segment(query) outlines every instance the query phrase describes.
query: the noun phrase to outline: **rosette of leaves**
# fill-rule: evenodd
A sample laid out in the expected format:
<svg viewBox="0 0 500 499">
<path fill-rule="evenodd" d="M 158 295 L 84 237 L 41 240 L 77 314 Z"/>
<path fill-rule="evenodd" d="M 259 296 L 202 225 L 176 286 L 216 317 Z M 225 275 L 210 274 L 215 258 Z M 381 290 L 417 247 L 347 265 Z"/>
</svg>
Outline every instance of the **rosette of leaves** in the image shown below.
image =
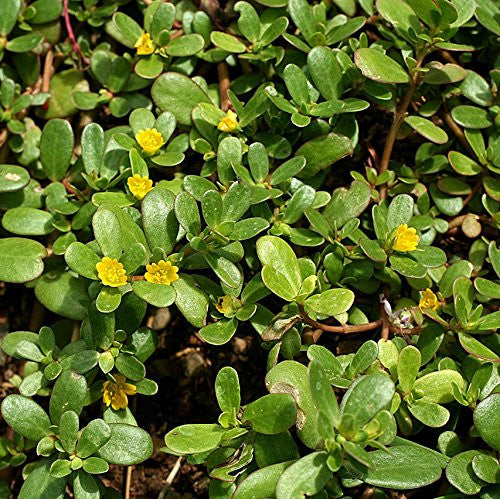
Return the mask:
<svg viewBox="0 0 500 499">
<path fill-rule="evenodd" d="M 130 161 L 132 168 L 132 174 L 136 173 L 146 177 L 148 173 L 145 163 L 141 162 L 136 156 L 132 156 L 131 150 L 138 151 L 143 158 L 151 161 L 154 165 L 161 166 L 174 166 L 179 164 L 184 160 L 184 156 L 183 152 L 187 149 L 186 137 L 183 133 L 176 137 L 167 145 L 176 128 L 176 121 L 174 116 L 168 112 L 163 112 L 156 119 L 152 113 L 146 109 L 141 108 L 133 111 L 129 117 L 129 122 L 132 134 L 135 138 L 140 132 L 153 129 L 160 133 L 163 146 L 155 152 L 151 154 L 143 150 L 137 140 L 124 133 L 118 133 L 114 135 L 114 140 L 124 149 L 128 150 L 130 154 Z"/>
<path fill-rule="evenodd" d="M 222 412 L 218 420 L 218 424 L 204 424 L 184 425 L 171 430 L 165 437 L 166 447 L 162 450 L 179 455 L 195 455 L 199 462 L 207 462 L 210 469 L 210 477 L 232 483 L 255 460 L 258 447 L 264 450 L 268 446 L 279 445 L 279 452 L 286 460 L 296 458 L 298 450 L 288 429 L 296 422 L 296 406 L 292 395 L 283 393 L 271 393 L 241 407 L 239 380 L 236 371 L 229 366 L 219 370 L 215 384 L 215 389 L 218 403 Z M 261 459 L 270 459 L 271 455 L 262 454 Z M 268 416 L 275 413 L 273 419 Z"/>
<path fill-rule="evenodd" d="M 210 36 L 211 41 L 216 48 L 211 51 L 210 56 L 222 60 L 230 54 L 238 54 L 239 58 L 249 61 L 258 66 L 260 62 L 267 62 L 275 59 L 278 65 L 285 55 L 285 50 L 280 45 L 272 45 L 287 29 L 289 20 L 278 11 L 266 10 L 261 17 L 250 3 L 244 1 L 240 1 L 235 4 L 234 9 L 239 15 L 237 22 L 238 37 L 221 31 L 211 31 Z M 239 81 L 258 81 L 259 75 L 253 77 L 243 78 Z M 244 36 L 244 40 L 239 39 Z"/>
<path fill-rule="evenodd" d="M 148 434 L 136 425 L 106 421 L 102 419 L 93 419 L 80 431 L 79 416 L 83 408 L 87 391 L 87 384 L 84 377 L 70 371 L 65 371 L 54 384 L 49 406 L 49 415 L 37 402 L 21 395 L 9 395 L 2 403 L 2 415 L 11 427 L 19 434 L 36 442 L 36 451 L 41 460 L 32 462 L 25 470 L 26 478 L 18 497 L 31 497 L 42 494 L 58 497 L 63 497 L 66 486 L 71 483 L 75 497 L 85 497 L 90 493 L 96 494 L 103 493 L 105 488 L 96 475 L 104 473 L 109 469 L 109 464 L 131 465 L 148 458 L 152 452 L 152 442 Z M 129 445 L 131 441 L 135 442 L 133 447 Z"/>
<path fill-rule="evenodd" d="M 15 467 L 23 465 L 27 458 L 27 453 L 34 448 L 35 444 L 30 438 L 26 438 L 15 432 L 10 439 L 4 437 L 0 438 L 0 471 L 11 466 Z"/>
<path fill-rule="evenodd" d="M 218 424 L 183 425 L 169 432 L 165 438 L 167 446 L 164 450 L 177 455 L 190 455 L 198 462 L 205 462 L 213 479 L 210 491 L 223 490 L 239 498 L 274 495 L 281 498 L 318 493 L 323 490 L 341 492 L 349 478 L 380 487 L 408 489 L 422 487 L 438 479 L 447 461 L 446 456 L 421 446 L 417 447 L 402 439 L 395 440 L 396 424 L 389 409 L 395 392 L 394 385 L 388 376 L 382 373 L 362 376 L 352 384 L 339 405 L 324 368 L 328 363 L 323 350 L 318 350 L 308 368 L 294 361 L 285 361 L 276 365 L 267 374 L 266 385 L 271 394 L 240 408 L 239 384 L 235 371 L 228 367 L 222 369 L 217 376 L 215 387 L 218 401 L 222 411 Z M 299 458 L 298 447 L 287 430 L 295 421 L 297 426 L 297 434 L 310 452 Z M 278 410 L 277 403 L 290 404 L 290 422 L 285 406 Z M 382 449 L 373 451 L 364 450 L 368 446 Z M 390 466 L 384 456 L 392 456 Z M 249 432 L 255 435 L 248 439 Z M 283 396 L 282 401 L 275 396 Z"/>
<path fill-rule="evenodd" d="M 465 384 L 462 376 L 456 369 L 447 369 L 444 360 L 439 364 L 439 370 L 434 371 L 428 368 L 419 373 L 422 361 L 422 356 L 419 349 L 413 345 L 409 345 L 399 350 L 395 343 L 389 341 L 383 344 L 380 340 L 379 345 L 380 349 L 379 358 L 381 362 L 390 372 L 392 377 L 399 382 L 396 386 L 397 396 L 395 403 L 397 410 L 395 414 L 399 426 L 404 435 L 408 435 L 412 433 L 414 427 L 410 415 L 428 427 L 440 427 L 445 425 L 450 417 L 450 412 L 442 405 L 454 401 L 453 393 L 455 389 L 461 390 Z"/>
<path fill-rule="evenodd" d="M 53 330 L 45 325 L 37 334 L 26 331 L 17 331 L 8 334 L 2 343 L 2 350 L 11 357 L 30 361 L 29 369 L 25 371 L 25 375 L 19 386 L 19 393 L 28 397 L 50 393 L 49 386 L 65 371 L 71 371 L 86 376 L 90 381 L 95 375 L 94 367 L 98 366 L 105 375 L 116 368 L 118 372 L 135 383 L 138 393 L 145 395 L 154 395 L 158 389 L 155 382 L 146 378 L 146 370 L 143 363 L 154 352 L 156 345 L 156 335 L 150 328 L 139 328 L 130 334 L 123 330 L 115 330 L 116 320 L 115 314 L 100 314 L 93 303 L 89 309 L 89 318 L 82 323 L 81 332 L 82 338 L 73 342 L 67 337 L 56 342 L 56 337 Z M 102 383 L 96 385 L 95 393 L 99 396 Z"/>
<path fill-rule="evenodd" d="M 15 83 L 15 81 L 9 78 L 4 78 L 0 86 L 0 100 L 1 106 L 0 113 L 0 123 L 5 123 L 7 128 L 12 135 L 23 135 L 26 131 L 26 125 L 23 121 L 24 116 L 27 114 L 28 110 L 31 106 L 42 106 L 46 101 L 49 95 L 42 92 L 32 95 L 28 93 L 21 93 L 22 89 L 20 85 Z"/>
<path fill-rule="evenodd" d="M 118 118 L 126 115 L 133 109 L 150 107 L 151 103 L 150 99 L 140 91 L 150 86 L 150 80 L 141 77 L 132 71 L 132 60 L 124 56 L 119 56 L 103 47 L 93 52 L 89 62 L 92 70 L 92 75 L 101 87 L 97 92 L 86 91 L 77 91 L 72 94 L 71 98 L 75 106 L 81 110 L 92 110 L 104 105 L 108 107 L 111 114 Z"/>
<path fill-rule="evenodd" d="M 292 97 L 290 102 L 272 86 L 266 87 L 266 93 L 275 106 L 282 111 L 291 115 L 291 122 L 298 127 L 306 127 L 311 123 L 311 119 L 318 118 L 329 119 L 330 124 L 335 124 L 336 116 L 345 113 L 352 113 L 366 109 L 369 105 L 365 100 L 353 98 L 341 99 L 343 91 L 343 71 L 336 57 L 335 52 L 326 47 L 316 47 L 307 54 L 307 71 L 312 82 L 307 78 L 303 70 L 295 64 L 286 64 L 282 75 L 288 94 Z M 342 137 L 336 138 L 339 142 Z M 341 147 L 340 143 L 337 147 Z"/>
<path fill-rule="evenodd" d="M 147 7 L 144 13 L 144 29 L 133 19 L 125 13 L 120 12 L 114 13 L 112 21 L 107 24 L 108 31 L 115 39 L 132 50 L 143 33 L 149 34 L 154 46 L 154 51 L 147 55 L 138 55 L 134 62 L 133 69 L 136 74 L 147 79 L 154 79 L 164 71 L 165 67 L 171 64 L 171 59 L 175 57 L 188 57 L 193 56 L 202 50 L 206 44 L 202 35 L 195 33 L 183 34 L 182 30 L 172 30 L 176 15 L 175 5 L 157 0 Z"/>
</svg>

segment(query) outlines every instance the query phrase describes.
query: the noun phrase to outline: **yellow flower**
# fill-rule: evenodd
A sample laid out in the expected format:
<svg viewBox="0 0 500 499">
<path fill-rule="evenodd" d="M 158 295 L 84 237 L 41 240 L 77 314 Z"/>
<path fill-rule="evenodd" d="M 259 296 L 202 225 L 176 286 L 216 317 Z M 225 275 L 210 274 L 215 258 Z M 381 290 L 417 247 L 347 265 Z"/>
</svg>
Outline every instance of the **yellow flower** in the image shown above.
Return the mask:
<svg viewBox="0 0 500 499">
<path fill-rule="evenodd" d="M 142 200 L 149 191 L 152 190 L 153 182 L 147 177 L 142 177 L 138 174 L 134 174 L 133 176 L 128 178 L 127 183 L 130 190 L 136 199 Z"/>
<path fill-rule="evenodd" d="M 157 152 L 165 143 L 164 139 L 160 132 L 158 132 L 156 128 L 149 128 L 145 130 L 140 130 L 135 136 L 136 140 L 144 151 L 149 154 L 153 154 Z"/>
<path fill-rule="evenodd" d="M 149 33 L 143 32 L 139 38 L 136 42 L 134 46 L 137 50 L 136 51 L 137 55 L 148 55 L 153 53 L 155 49 L 155 45 L 150 36 Z"/>
<path fill-rule="evenodd" d="M 171 262 L 169 261 L 160 260 L 158 263 L 153 263 L 146 266 L 147 271 L 144 275 L 146 281 L 153 283 L 168 285 L 175 281 L 179 279 L 178 272 L 178 267 L 171 264 Z"/>
<path fill-rule="evenodd" d="M 404 252 L 412 251 L 416 249 L 419 241 L 419 237 L 416 233 L 416 228 L 408 228 L 407 224 L 401 224 L 397 229 L 394 236 L 395 239 L 392 247 L 395 251 Z"/>
<path fill-rule="evenodd" d="M 225 295 L 223 296 L 218 298 L 218 300 L 216 304 L 215 303 L 215 308 L 222 314 L 226 314 L 230 309 L 233 303 L 232 299 L 229 295 Z"/>
<path fill-rule="evenodd" d="M 98 272 L 98 276 L 102 283 L 107 286 L 113 287 L 117 287 L 125 285 L 127 283 L 127 279 L 125 270 L 122 264 L 116 259 L 112 259 L 108 257 L 103 257 L 101 261 L 95 265 Z"/>
<path fill-rule="evenodd" d="M 435 293 L 429 288 L 427 288 L 423 293 L 421 298 L 419 302 L 419 309 L 426 308 L 434 310 L 437 310 L 439 303 L 438 299 Z"/>
<path fill-rule="evenodd" d="M 236 113 L 235 114 L 232 110 L 228 110 L 226 115 L 220 121 L 218 125 L 218 129 L 223 132 L 227 132 L 229 133 L 235 131 L 239 125 Z"/>
<path fill-rule="evenodd" d="M 126 382 L 125 377 L 120 375 L 114 375 L 116 382 L 110 381 L 106 381 L 103 386 L 103 401 L 109 408 L 110 404 L 114 410 L 125 409 L 128 404 L 128 400 L 127 395 L 135 395 L 137 391 L 136 386 Z"/>
</svg>

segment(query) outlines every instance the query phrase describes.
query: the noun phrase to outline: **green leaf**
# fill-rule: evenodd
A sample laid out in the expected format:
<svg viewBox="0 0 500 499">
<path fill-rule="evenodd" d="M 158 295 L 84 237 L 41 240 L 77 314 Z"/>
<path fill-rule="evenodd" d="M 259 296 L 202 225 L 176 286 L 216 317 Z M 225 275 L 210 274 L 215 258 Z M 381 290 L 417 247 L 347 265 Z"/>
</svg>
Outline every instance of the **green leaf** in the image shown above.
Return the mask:
<svg viewBox="0 0 500 499">
<path fill-rule="evenodd" d="M 90 302 L 87 291 L 87 283 L 81 278 L 76 278 L 67 272 L 61 271 L 50 271 L 37 280 L 35 288 L 35 294 L 38 300 L 47 308 L 53 312 L 64 317 L 76 320 L 83 320 L 87 314 L 87 309 Z"/>
<path fill-rule="evenodd" d="M 460 125 L 466 128 L 477 129 L 481 129 L 490 127 L 492 123 L 486 110 L 478 107 L 467 105 L 455 106 L 451 111 L 451 114 L 454 120 Z"/>
<path fill-rule="evenodd" d="M 339 229 L 345 225 L 348 221 L 357 217 L 365 210 L 369 203 L 371 198 L 371 188 L 364 182 L 355 180 L 348 189 L 342 187 L 335 190 L 330 201 L 323 211 L 324 215 L 332 227 Z"/>
<path fill-rule="evenodd" d="M 340 413 L 338 404 L 334 393 L 331 389 L 331 385 L 319 361 L 312 361 L 309 365 L 308 371 L 310 388 L 313 399 L 319 413 L 325 416 L 328 422 L 328 426 L 329 430 L 327 434 L 322 434 L 323 438 L 333 437 L 334 433 L 333 428 L 339 424 L 340 420 Z"/>
<path fill-rule="evenodd" d="M 166 48 L 166 52 L 169 56 L 174 57 L 184 57 L 191 56 L 199 52 L 203 49 L 205 41 L 201 35 L 193 33 L 194 34 L 188 34 L 172 40 L 169 42 Z"/>
<path fill-rule="evenodd" d="M 70 164 L 71 158 L 73 153 L 74 141 L 73 131 L 69 122 L 63 119 L 54 119 L 48 121 L 43 129 L 40 141 L 40 157 L 45 175 L 51 180 L 56 181 L 63 178 Z"/>
<path fill-rule="evenodd" d="M 138 381 L 142 380 L 145 376 L 146 372 L 145 367 L 141 361 L 140 361 L 133 355 L 124 353 L 120 353 L 115 360 L 115 365 L 118 371 L 123 375 L 133 381 Z"/>
<path fill-rule="evenodd" d="M 282 432 L 294 425 L 296 418 L 296 409 L 295 402 L 291 395 L 284 393 L 270 393 L 245 406 L 242 417 L 242 423 L 249 422 L 256 433 L 270 434 L 277 434 Z M 273 417 L 268 416 L 273 413 Z"/>
<path fill-rule="evenodd" d="M 2 221 L 2 225 L 6 230 L 18 235 L 22 235 L 39 236 L 49 234 L 55 230 L 53 224 L 56 220 L 49 212 L 29 207 L 17 207 L 8 210 L 4 215 Z"/>
<path fill-rule="evenodd" d="M 361 71 L 366 78 L 383 83 L 407 83 L 410 79 L 406 71 L 395 61 L 390 57 L 384 54 L 380 51 L 372 48 L 361 48 L 356 51 L 354 55 L 354 61 L 356 65 Z"/>
<path fill-rule="evenodd" d="M 17 53 L 27 52 L 33 50 L 39 46 L 43 39 L 43 34 L 36 32 L 32 32 L 9 40 L 6 45 L 6 49 L 12 52 Z"/>
<path fill-rule="evenodd" d="M 332 475 L 326 463 L 328 455 L 326 452 L 313 452 L 295 462 L 284 471 L 278 481 L 276 489 L 276 499 L 302 499 L 305 495 L 310 496 L 319 493 L 323 488 Z"/>
<path fill-rule="evenodd" d="M 111 435 L 110 439 L 98 450 L 98 455 L 110 464 L 126 465 L 127 466 L 137 464 L 149 458 L 153 452 L 153 446 L 151 438 L 147 432 L 139 427 L 120 423 L 110 423 Z"/>
<path fill-rule="evenodd" d="M 448 136 L 445 131 L 437 126 L 431 121 L 426 119 L 419 116 L 409 116 L 405 118 L 405 122 L 410 126 L 418 133 L 432 142 L 439 144 L 445 144 L 448 140 Z"/>
<path fill-rule="evenodd" d="M 306 161 L 306 165 L 297 177 L 310 177 L 330 166 L 334 163 L 346 156 L 352 155 L 353 151 L 353 145 L 350 139 L 343 135 L 332 132 L 327 134 L 318 136 L 302 144 L 297 150 L 295 155 L 305 157 Z"/>
<path fill-rule="evenodd" d="M 97 481 L 89 474 L 82 470 L 78 470 L 74 475 L 73 484 L 73 489 L 76 499 L 99 499 L 100 497 L 99 487 Z"/>
<path fill-rule="evenodd" d="M 221 345 L 226 343 L 234 336 L 239 322 L 234 318 L 230 320 L 221 320 L 203 327 L 199 330 L 199 334 L 202 339 L 208 343 L 215 345 Z"/>
<path fill-rule="evenodd" d="M 141 27 L 132 18 L 121 12 L 116 12 L 113 17 L 113 21 L 120 36 L 119 41 L 124 44 L 129 48 L 133 48 L 135 44 L 141 35 L 142 31 Z"/>
<path fill-rule="evenodd" d="M 297 422 L 297 434 L 307 447 L 315 450 L 322 440 L 317 428 L 317 410 L 312 397 L 307 374 L 307 368 L 303 365 L 291 360 L 286 360 L 278 364 L 268 371 L 266 378 L 266 388 L 272 393 L 287 393 L 293 396 L 297 405 L 297 411 L 301 418 Z"/>
<path fill-rule="evenodd" d="M 416 380 L 413 387 L 414 391 L 421 394 L 422 398 L 422 401 L 438 403 L 446 403 L 454 401 L 453 390 L 453 384 L 456 384 L 461 390 L 464 385 L 464 381 L 461 375 L 456 371 L 448 369 L 432 372 L 421 377 Z"/>
<path fill-rule="evenodd" d="M 378 348 L 377 344 L 372 340 L 368 340 L 362 344 L 352 359 L 350 364 L 348 370 L 351 376 L 355 376 L 363 372 L 369 368 L 372 363 L 376 360 L 378 353 Z"/>
<path fill-rule="evenodd" d="M 241 403 L 239 379 L 236 370 L 231 367 L 224 367 L 218 372 L 215 383 L 215 390 L 217 399 L 219 406 L 223 412 L 231 412 L 236 415 L 240 408 Z"/>
<path fill-rule="evenodd" d="M 73 411 L 67 411 L 62 414 L 59 425 L 59 428 L 62 446 L 67 453 L 73 453 L 75 449 L 77 440 L 78 439 L 79 421 L 78 414 Z"/>
<path fill-rule="evenodd" d="M 394 254 L 390 256 L 390 261 L 392 269 L 406 277 L 415 278 L 421 278 L 425 276 L 427 272 L 425 266 L 417 262 L 409 257 L 405 255 Z"/>
<path fill-rule="evenodd" d="M 401 350 L 398 360 L 397 369 L 399 384 L 404 393 L 409 393 L 412 389 L 421 365 L 421 356 L 420 352 L 416 347 L 409 345 Z"/>
<path fill-rule="evenodd" d="M 63 413 L 67 411 L 74 411 L 78 416 L 83 408 L 87 391 L 87 385 L 85 377 L 74 372 L 68 371 L 63 371 L 54 385 L 50 401 L 49 410 L 52 423 L 58 425 Z"/>
<path fill-rule="evenodd" d="M 67 249 L 64 256 L 66 262 L 71 269 L 86 278 L 96 280 L 98 279 L 96 264 L 100 262 L 101 259 L 86 245 L 79 242 L 73 242 Z"/>
<path fill-rule="evenodd" d="M 65 496 L 65 491 L 67 480 L 65 477 L 59 478 L 52 477 L 49 471 L 53 462 L 52 459 L 45 458 L 35 463 L 27 477 L 19 493 L 18 499 L 32 499 L 35 497 L 38 499 L 63 499 Z"/>
<path fill-rule="evenodd" d="M 467 156 L 459 152 L 455 151 L 450 151 L 448 154 L 448 159 L 450 164 L 455 171 L 461 175 L 470 176 L 479 174 L 482 170 L 480 165 L 476 162 Z"/>
<path fill-rule="evenodd" d="M 256 248 L 258 256 L 263 266 L 262 271 L 262 278 L 266 287 L 285 300 L 290 301 L 299 293 L 302 281 L 298 261 L 296 256 L 291 247 L 283 240 L 275 236 L 263 236 L 257 240 Z"/>
<path fill-rule="evenodd" d="M 30 19 L 30 23 L 35 24 L 44 24 L 49 22 L 54 21 L 61 15 L 62 9 L 62 0 L 37 0 L 29 6 L 36 9 L 36 13 L 34 17 Z"/>
<path fill-rule="evenodd" d="M 354 301 L 354 294 L 351 290 L 345 289 L 337 288 L 335 289 L 330 289 L 322 293 L 311 296 L 305 300 L 304 305 L 306 312 L 327 317 L 341 314 L 347 311 L 352 305 Z"/>
<path fill-rule="evenodd" d="M 387 226 L 388 230 L 392 231 L 402 224 L 408 224 L 413 214 L 414 201 L 408 194 L 402 194 L 393 198 L 389 206 L 387 216 Z"/>
<path fill-rule="evenodd" d="M 233 499 L 254 499 L 256 496 L 261 497 L 272 497 L 275 493 L 277 482 L 284 472 L 292 463 L 292 461 L 286 461 L 270 465 L 257 470 L 249 474 L 240 482 L 239 482 L 236 490 L 233 495 Z"/>
<path fill-rule="evenodd" d="M 500 483 L 500 471 L 498 463 L 496 459 L 489 455 L 481 454 L 474 457 L 472 462 L 472 466 L 475 474 L 481 479 L 489 483 Z"/>
<path fill-rule="evenodd" d="M 500 422 L 500 394 L 493 393 L 478 404 L 474 411 L 474 424 L 481 438 L 491 447 L 497 451 L 500 450 L 500 436 L 497 430 Z"/>
<path fill-rule="evenodd" d="M 161 284 L 152 283 L 145 281 L 136 281 L 132 283 L 132 290 L 141 298 L 151 305 L 158 307 L 167 307 L 174 303 L 176 297 L 176 293 L 174 287 Z"/>
<path fill-rule="evenodd" d="M 394 383 L 386 374 L 374 374 L 359 378 L 351 385 L 342 400 L 341 411 L 343 415 L 349 415 L 353 417 L 355 428 L 361 427 L 368 422 L 380 411 L 388 407 L 391 401 L 395 391 Z"/>
<path fill-rule="evenodd" d="M 465 333 L 459 333 L 459 341 L 461 346 L 470 354 L 479 359 L 484 360 L 488 360 L 495 361 L 499 358 L 497 354 L 483 344 L 472 336 Z"/>
<path fill-rule="evenodd" d="M 237 24 L 240 31 L 250 42 L 255 43 L 260 39 L 261 27 L 259 17 L 252 5 L 247 2 L 239 1 L 234 5 L 234 10 L 240 14 Z"/>
<path fill-rule="evenodd" d="M 295 103 L 300 106 L 309 104 L 309 95 L 308 82 L 306 77 L 302 70 L 296 64 L 288 64 L 283 71 L 283 78 L 288 91 Z"/>
<path fill-rule="evenodd" d="M 169 190 L 157 188 L 147 194 L 142 203 L 142 217 L 144 232 L 150 248 L 160 248 L 165 254 L 169 254 L 172 250 L 175 243 L 178 231 L 178 223 L 175 216 L 174 207 L 175 196 Z"/>
<path fill-rule="evenodd" d="M 246 51 L 245 45 L 236 37 L 226 33 L 218 31 L 212 31 L 210 35 L 210 39 L 215 46 L 220 48 L 228 52 L 235 53 L 242 53 Z"/>
<path fill-rule="evenodd" d="M 29 183 L 30 179 L 29 173 L 23 168 L 19 166 L 6 164 L 0 164 L 0 193 L 11 192 L 17 191 L 23 188 Z"/>
<path fill-rule="evenodd" d="M 193 454 L 205 452 L 212 450 L 218 447 L 223 437 L 227 430 L 216 424 L 186 424 L 178 427 L 170 431 L 165 437 L 165 441 L 168 448 L 177 453 L 184 454 Z"/>
<path fill-rule="evenodd" d="M 450 417 L 450 414 L 448 410 L 442 406 L 432 402 L 426 402 L 418 400 L 408 405 L 408 409 L 413 416 L 425 425 L 434 428 L 442 427 L 447 423 Z"/>
<path fill-rule="evenodd" d="M 473 450 L 468 450 L 452 457 L 446 468 L 446 476 L 451 485 L 453 486 L 465 495 L 474 495 L 479 493 L 485 482 L 476 476 L 473 470 L 472 463 L 474 458 L 485 453 L 485 451 Z"/>
<path fill-rule="evenodd" d="M 105 421 L 101 419 L 94 419 L 82 430 L 76 449 L 77 456 L 84 459 L 95 453 L 99 449 L 111 438 L 111 429 Z"/>
<path fill-rule="evenodd" d="M 187 125 L 191 124 L 191 113 L 198 103 L 205 102 L 210 104 L 210 99 L 201 87 L 188 77 L 178 73 L 168 72 L 161 75 L 155 82 L 152 87 L 151 92 L 155 104 L 163 111 L 169 111 L 174 115 L 178 123 L 182 125 Z"/>
<path fill-rule="evenodd" d="M 176 196 L 174 208 L 175 210 L 175 214 L 180 224 L 188 234 L 197 235 L 201 232 L 201 222 L 197 203 L 194 197 L 186 191 L 182 191 Z"/>
<path fill-rule="evenodd" d="M 270 177 L 270 181 L 271 185 L 277 185 L 297 175 L 306 165 L 306 161 L 304 157 L 297 156 L 287 161 L 282 164 L 277 168 L 273 172 Z"/>
<path fill-rule="evenodd" d="M 105 473 L 109 470 L 109 466 L 107 462 L 103 459 L 98 457 L 91 457 L 83 461 L 83 468 L 87 473 L 94 474 L 100 474 Z"/>
<path fill-rule="evenodd" d="M 48 102 L 48 107 L 37 111 L 40 116 L 45 119 L 58 118 L 66 118 L 76 113 L 79 109 L 73 104 L 72 95 L 77 92 L 88 92 L 89 88 L 88 82 L 84 78 L 84 73 L 76 69 L 69 69 L 57 73 L 52 76 L 50 83 L 50 98 Z"/>
<path fill-rule="evenodd" d="M 381 450 L 368 453 L 374 466 L 374 469 L 369 469 L 360 478 L 367 483 L 373 486 L 399 490 L 416 489 L 424 487 L 438 480 L 441 476 L 441 467 L 439 462 L 431 451 L 421 447 L 402 445 L 401 446 L 391 447 L 389 452 Z"/>
<path fill-rule="evenodd" d="M 49 428 L 51 423 L 47 414 L 38 404 L 30 399 L 20 395 L 9 395 L 3 401 L 1 407 L 2 415 L 5 421 L 18 433 L 26 438 L 38 441 L 49 434 Z"/>
<path fill-rule="evenodd" d="M 2 257 L 0 261 L 0 281 L 19 283 L 27 282 L 37 278 L 42 274 L 44 268 L 43 259 L 48 255 L 43 245 L 36 241 L 28 239 L 12 237 L 13 238 L 4 238 L 0 240 L 0 253 Z"/>
<path fill-rule="evenodd" d="M 4 36 L 9 34 L 16 24 L 18 15 L 20 11 L 21 5 L 21 0 L 2 0 L 0 4 L 2 8 L 2 14 L 0 21 L 0 35 Z"/>
<path fill-rule="evenodd" d="M 176 292 L 176 296 L 175 303 L 186 319 L 193 325 L 199 328 L 204 325 L 208 307 L 208 300 L 204 292 L 197 287 L 193 279 L 189 276 L 184 274 L 176 281 L 172 283 L 172 285 Z"/>
<path fill-rule="evenodd" d="M 413 41 L 416 39 L 416 35 L 419 35 L 423 31 L 418 18 L 413 9 L 407 3 L 402 0 L 377 0 L 376 5 L 378 10 L 384 19 L 388 20 L 395 28 L 396 32 L 408 40 Z"/>
</svg>

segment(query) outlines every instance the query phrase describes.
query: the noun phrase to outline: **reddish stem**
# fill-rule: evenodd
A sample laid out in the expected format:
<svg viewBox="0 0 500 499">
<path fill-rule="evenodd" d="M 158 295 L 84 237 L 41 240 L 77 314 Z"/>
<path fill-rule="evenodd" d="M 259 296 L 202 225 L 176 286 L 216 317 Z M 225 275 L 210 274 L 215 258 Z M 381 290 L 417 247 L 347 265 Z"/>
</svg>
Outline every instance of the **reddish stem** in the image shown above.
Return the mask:
<svg viewBox="0 0 500 499">
<path fill-rule="evenodd" d="M 73 51 L 77 53 L 87 65 L 90 61 L 85 57 L 76 39 L 75 35 L 73 31 L 69 14 L 68 5 L 68 0 L 63 0 L 63 14 L 65 22 L 66 29 L 69 37 L 72 43 Z"/>
</svg>

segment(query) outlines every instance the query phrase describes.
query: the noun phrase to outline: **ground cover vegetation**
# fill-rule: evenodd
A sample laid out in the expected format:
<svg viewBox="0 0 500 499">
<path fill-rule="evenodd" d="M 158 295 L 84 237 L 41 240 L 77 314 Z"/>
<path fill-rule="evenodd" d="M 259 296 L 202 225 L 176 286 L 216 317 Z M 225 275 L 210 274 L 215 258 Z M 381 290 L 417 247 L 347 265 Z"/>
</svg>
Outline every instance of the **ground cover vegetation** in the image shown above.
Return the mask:
<svg viewBox="0 0 500 499">
<path fill-rule="evenodd" d="M 500 252 L 497 246 L 500 202 L 499 7 L 493 0 L 265 0 L 246 1 L 188 0 L 0 0 L 0 285 L 1 384 L 0 497 L 56 498 L 175 497 L 175 493 L 214 498 L 443 497 L 498 497 L 500 434 L 499 346 Z"/>
</svg>

